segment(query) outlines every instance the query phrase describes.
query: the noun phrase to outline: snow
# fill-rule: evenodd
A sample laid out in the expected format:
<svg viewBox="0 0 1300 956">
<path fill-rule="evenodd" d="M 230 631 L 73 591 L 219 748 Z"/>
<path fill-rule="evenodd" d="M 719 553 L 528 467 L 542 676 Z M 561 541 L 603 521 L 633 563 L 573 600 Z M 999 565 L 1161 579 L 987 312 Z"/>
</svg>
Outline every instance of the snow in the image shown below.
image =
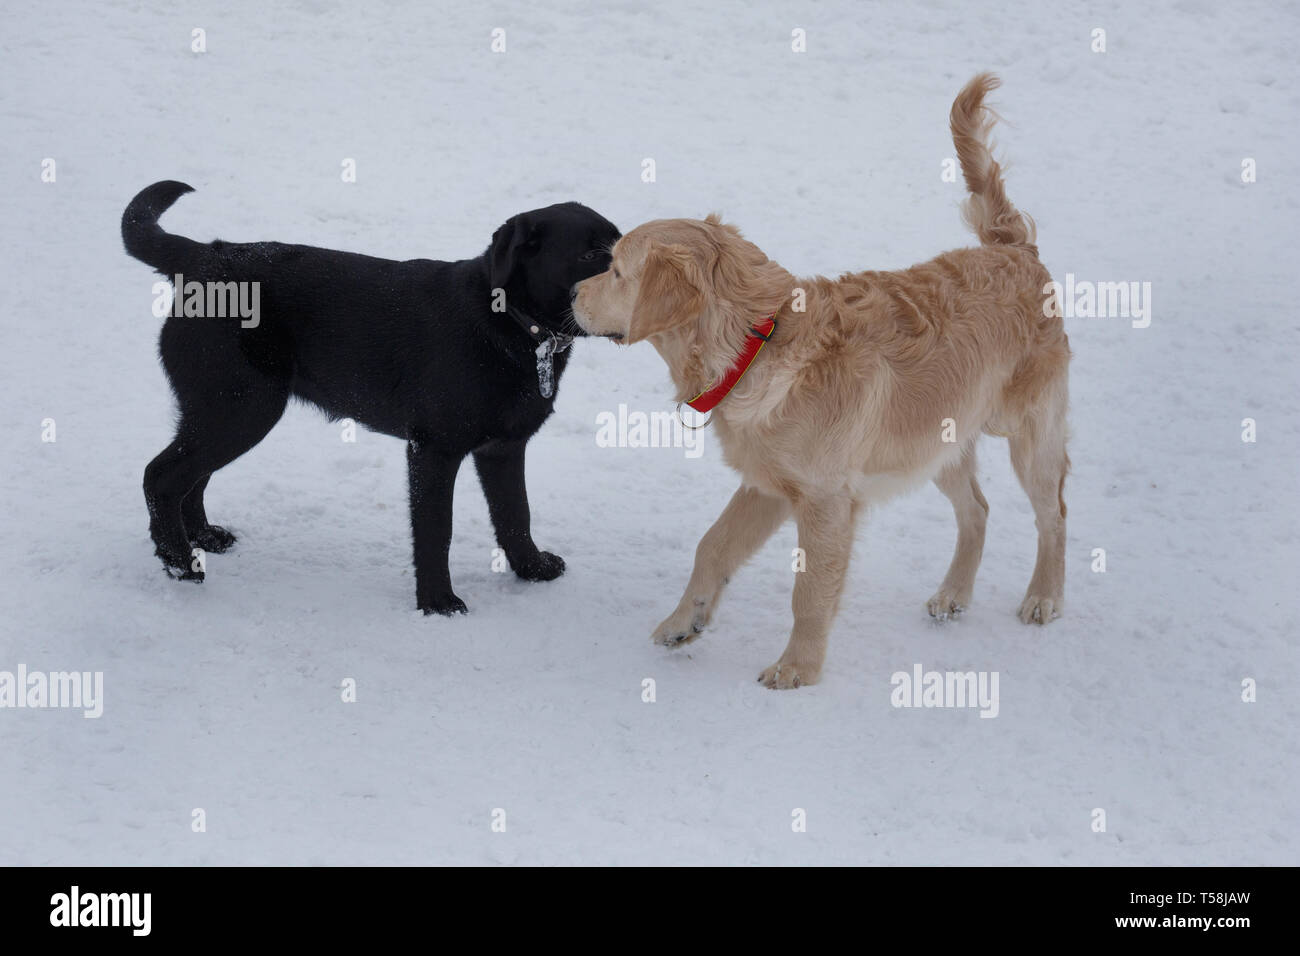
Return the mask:
<svg viewBox="0 0 1300 956">
<path fill-rule="evenodd" d="M 1293 864 L 1297 862 L 1297 320 L 1294 305 L 1299 12 L 1281 5 L 1184 2 L 1048 10 L 1036 3 L 764 4 L 419 4 L 179 5 L 148 1 L 14 7 L 0 41 L 6 209 L 0 224 L 0 431 L 7 518 L 0 555 L 0 669 L 103 671 L 105 712 L 0 709 L 0 864 L 680 864 Z M 167 177 L 195 185 L 162 222 L 191 237 L 303 242 L 397 258 L 474 256 L 509 214 L 576 198 L 628 229 L 647 219 L 719 212 L 797 275 L 902 267 L 973 240 L 959 222 L 960 185 L 941 181 L 951 98 L 981 68 L 1001 73 L 999 138 L 1012 200 L 1038 220 L 1041 254 L 1057 279 L 1152 282 L 1152 324 L 1074 317 L 1067 616 L 1040 630 L 1014 618 L 1034 561 L 1034 520 L 998 439 L 983 440 L 979 473 L 992 515 L 973 607 L 958 621 L 935 626 L 922 606 L 945 572 L 956 533 L 948 502 L 931 487 L 882 507 L 862 529 L 822 684 L 789 693 L 754 683 L 788 638 L 793 526 L 786 526 L 734 580 L 710 631 L 684 652 L 652 647 L 649 632 L 677 604 L 697 542 L 737 485 L 707 431 L 698 458 L 679 448 L 604 448 L 595 440 L 601 413 L 668 410 L 668 376 L 654 349 L 578 340 L 551 420 L 531 444 L 528 480 L 537 541 L 569 564 L 558 582 L 531 585 L 491 570 L 492 531 L 472 467 L 459 475 L 451 574 L 470 616 L 426 619 L 415 611 L 402 444 L 362 431 L 351 445 L 318 413 L 295 405 L 261 445 L 213 478 L 207 511 L 242 536 L 232 553 L 210 557 L 202 587 L 169 581 L 152 553 L 140 483 L 143 467 L 170 439 L 172 401 L 157 360 L 151 272 L 121 251 L 117 218 L 138 188 Z M 891 707 L 891 675 L 914 668 L 999 672 L 1000 713 Z M 190 52 L 193 28 L 206 29 L 207 53 Z M 1107 52 L 1090 51 L 1093 28 L 1107 29 Z M 791 52 L 792 29 L 807 30 L 807 53 Z M 1258 182 L 1241 182 L 1244 158 L 1257 161 Z M 506 29 L 506 53 L 490 52 L 495 27 Z M 57 182 L 40 181 L 44 158 L 57 161 Z M 1258 681 L 1258 702 L 1242 702 L 1244 679 Z M 44 418 L 56 420 L 57 442 L 40 441 Z M 656 182 L 641 182 L 642 159 L 656 160 Z M 1258 441 L 1240 440 L 1246 417 L 1257 420 Z"/>
</svg>

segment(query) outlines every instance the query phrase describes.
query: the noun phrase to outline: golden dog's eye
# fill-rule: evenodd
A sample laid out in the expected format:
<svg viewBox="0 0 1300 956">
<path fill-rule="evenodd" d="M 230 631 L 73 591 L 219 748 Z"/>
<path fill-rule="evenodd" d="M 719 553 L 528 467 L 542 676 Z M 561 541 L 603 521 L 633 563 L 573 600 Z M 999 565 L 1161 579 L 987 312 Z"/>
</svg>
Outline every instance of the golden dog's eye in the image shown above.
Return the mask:
<svg viewBox="0 0 1300 956">
<path fill-rule="evenodd" d="M 621 278 L 621 276 L 617 268 L 613 269 L 614 278 L 617 279 Z"/>
</svg>

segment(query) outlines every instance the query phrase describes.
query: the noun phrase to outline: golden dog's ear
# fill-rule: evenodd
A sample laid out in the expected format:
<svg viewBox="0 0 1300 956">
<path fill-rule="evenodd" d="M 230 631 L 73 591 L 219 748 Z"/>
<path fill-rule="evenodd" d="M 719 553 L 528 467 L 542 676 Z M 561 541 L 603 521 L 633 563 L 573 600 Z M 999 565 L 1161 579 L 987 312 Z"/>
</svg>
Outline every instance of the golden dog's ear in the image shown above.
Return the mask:
<svg viewBox="0 0 1300 956">
<path fill-rule="evenodd" d="M 679 245 L 652 245 L 648 253 L 642 272 L 637 298 L 632 313 L 627 341 L 630 344 L 672 329 L 697 318 L 704 306 L 704 293 L 696 281 L 697 271 L 692 254 L 686 247 Z"/>
</svg>

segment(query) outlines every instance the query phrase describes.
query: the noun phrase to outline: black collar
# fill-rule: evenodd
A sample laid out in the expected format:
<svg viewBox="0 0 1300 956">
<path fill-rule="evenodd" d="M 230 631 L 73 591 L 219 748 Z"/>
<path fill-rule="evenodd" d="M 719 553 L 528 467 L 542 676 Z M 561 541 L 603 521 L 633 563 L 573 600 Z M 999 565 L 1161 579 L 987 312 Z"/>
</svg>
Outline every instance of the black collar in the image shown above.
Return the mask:
<svg viewBox="0 0 1300 956">
<path fill-rule="evenodd" d="M 533 318 L 523 310 L 513 305 L 507 305 L 507 312 L 525 334 L 534 342 L 539 344 L 549 340 L 553 342 L 556 347 L 556 351 L 562 351 L 572 343 L 574 336 L 555 332 L 547 328 Z"/>
</svg>

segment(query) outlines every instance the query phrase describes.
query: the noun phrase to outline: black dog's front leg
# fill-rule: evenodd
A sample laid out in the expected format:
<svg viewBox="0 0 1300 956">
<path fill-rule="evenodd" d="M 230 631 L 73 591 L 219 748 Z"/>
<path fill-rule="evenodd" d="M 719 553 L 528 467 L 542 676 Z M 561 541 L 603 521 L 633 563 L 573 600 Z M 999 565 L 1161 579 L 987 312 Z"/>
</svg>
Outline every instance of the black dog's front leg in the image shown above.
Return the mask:
<svg viewBox="0 0 1300 956">
<path fill-rule="evenodd" d="M 452 531 L 452 507 L 455 481 L 461 458 L 443 454 L 431 444 L 411 440 L 407 447 L 410 502 L 418 608 L 426 614 L 437 613 L 448 615 L 467 612 L 467 606 L 452 590 L 448 564 L 448 557 Z"/>
<path fill-rule="evenodd" d="M 525 483 L 525 441 L 492 443 L 474 452 L 475 463 L 488 504 L 498 543 L 518 576 L 526 580 L 541 581 L 553 580 L 564 572 L 565 564 L 559 556 L 538 550 L 531 536 L 530 512 Z"/>
</svg>

